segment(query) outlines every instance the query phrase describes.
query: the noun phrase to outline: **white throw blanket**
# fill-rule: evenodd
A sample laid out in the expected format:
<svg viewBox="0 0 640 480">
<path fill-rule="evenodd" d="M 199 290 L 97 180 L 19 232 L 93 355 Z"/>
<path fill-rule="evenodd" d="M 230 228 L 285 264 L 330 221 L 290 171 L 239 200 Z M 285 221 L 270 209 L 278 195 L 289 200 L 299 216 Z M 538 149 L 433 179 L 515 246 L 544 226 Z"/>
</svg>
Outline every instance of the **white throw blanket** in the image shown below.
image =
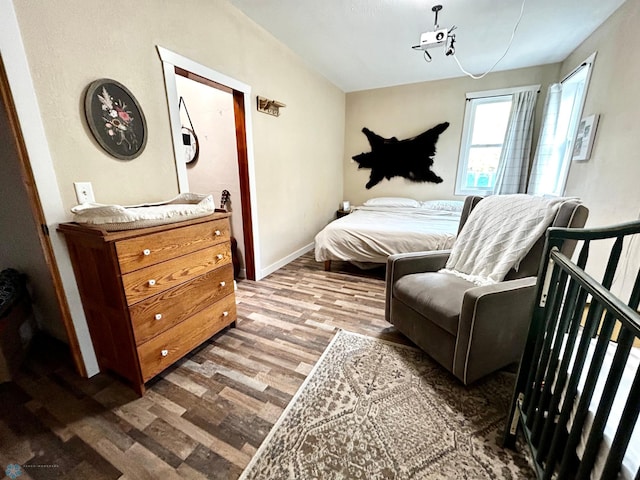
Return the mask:
<svg viewBox="0 0 640 480">
<path fill-rule="evenodd" d="M 493 284 L 502 281 L 511 268 L 517 269 L 521 261 L 552 222 L 560 206 L 568 198 L 547 198 L 522 194 L 498 195 L 485 198 L 473 209 L 453 246 L 451 254 L 445 267 L 441 272 L 452 273 L 479 285 Z"/>
</svg>

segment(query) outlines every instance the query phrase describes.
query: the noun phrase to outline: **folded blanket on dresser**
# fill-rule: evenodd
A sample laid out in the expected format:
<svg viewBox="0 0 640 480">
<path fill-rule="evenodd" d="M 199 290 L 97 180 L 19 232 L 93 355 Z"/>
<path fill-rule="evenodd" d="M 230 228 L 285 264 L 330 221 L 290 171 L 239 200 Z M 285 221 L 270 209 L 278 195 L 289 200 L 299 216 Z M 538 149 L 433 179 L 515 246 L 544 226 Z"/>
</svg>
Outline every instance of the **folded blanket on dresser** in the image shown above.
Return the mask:
<svg viewBox="0 0 640 480">
<path fill-rule="evenodd" d="M 455 242 L 450 256 L 443 272 L 454 274 L 480 285 L 492 284 L 502 281 L 511 268 L 517 269 L 520 262 L 552 222 L 560 205 L 568 199 L 564 198 L 548 198 L 521 194 L 492 196 L 485 198 L 473 209 Z"/>
</svg>

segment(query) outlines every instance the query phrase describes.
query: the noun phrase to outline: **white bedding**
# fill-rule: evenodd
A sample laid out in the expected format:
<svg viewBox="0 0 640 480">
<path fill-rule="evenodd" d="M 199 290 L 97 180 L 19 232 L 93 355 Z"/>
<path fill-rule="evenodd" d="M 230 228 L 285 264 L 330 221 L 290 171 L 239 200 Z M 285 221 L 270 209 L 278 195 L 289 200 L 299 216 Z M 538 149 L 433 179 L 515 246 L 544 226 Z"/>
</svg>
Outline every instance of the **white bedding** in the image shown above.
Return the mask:
<svg viewBox="0 0 640 480">
<path fill-rule="evenodd" d="M 460 219 L 460 211 L 456 212 L 424 208 L 378 207 L 363 207 L 356 207 L 352 213 L 332 222 L 315 236 L 315 257 L 317 261 L 342 260 L 358 263 L 385 263 L 389 255 L 397 253 L 450 249 L 455 239 Z"/>
<path fill-rule="evenodd" d="M 631 351 L 610 412 L 604 431 L 604 439 L 597 456 L 591 476 L 594 480 L 600 478 L 611 445 L 628 395 L 630 391 L 632 382 L 640 363 L 640 348 L 634 347 Z M 603 393 L 605 382 L 611 366 L 617 345 L 610 341 L 607 350 L 585 421 L 580 441 L 576 449 L 579 458 L 582 458 L 597 408 Z M 621 472 L 619 477 L 626 480 L 632 480 L 640 464 L 640 421 L 636 423 L 624 457 Z M 584 366 L 578 386 L 578 392 L 567 427 L 571 428 L 580 397 L 595 347 L 597 338 L 591 340 Z M 569 366 L 569 370 L 573 369 L 573 364 L 578 348 L 574 348 Z M 564 351 L 564 344 L 561 350 Z"/>
</svg>

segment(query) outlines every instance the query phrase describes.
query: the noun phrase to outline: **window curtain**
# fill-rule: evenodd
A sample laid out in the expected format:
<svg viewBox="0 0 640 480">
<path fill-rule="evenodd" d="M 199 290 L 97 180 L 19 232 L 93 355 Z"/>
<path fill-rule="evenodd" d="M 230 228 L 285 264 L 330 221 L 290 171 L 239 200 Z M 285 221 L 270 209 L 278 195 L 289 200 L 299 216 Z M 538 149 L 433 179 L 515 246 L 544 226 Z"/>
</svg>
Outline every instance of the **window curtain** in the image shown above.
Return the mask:
<svg viewBox="0 0 640 480">
<path fill-rule="evenodd" d="M 495 194 L 507 194 L 524 193 L 526 189 L 527 175 L 531 150 L 535 107 L 537 98 L 537 91 L 533 90 L 515 92 L 512 96 L 512 105 L 502 150 L 499 161 L 493 192 Z"/>
<path fill-rule="evenodd" d="M 560 117 L 559 113 L 562 99 L 562 84 L 558 83 L 550 85 L 545 103 L 541 131 L 529 181 L 527 193 L 534 194 L 549 194 L 557 191 L 557 185 L 563 166 L 564 146 L 560 134 Z"/>
</svg>

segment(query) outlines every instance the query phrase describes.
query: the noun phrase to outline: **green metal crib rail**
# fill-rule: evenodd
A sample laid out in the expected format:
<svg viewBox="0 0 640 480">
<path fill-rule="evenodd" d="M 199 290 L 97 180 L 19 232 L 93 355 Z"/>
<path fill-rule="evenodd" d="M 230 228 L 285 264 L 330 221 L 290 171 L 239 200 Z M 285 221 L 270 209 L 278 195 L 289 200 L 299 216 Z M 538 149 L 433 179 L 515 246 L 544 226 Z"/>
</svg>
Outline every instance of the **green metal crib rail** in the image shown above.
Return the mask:
<svg viewBox="0 0 640 480">
<path fill-rule="evenodd" d="M 518 427 L 522 430 L 535 465 L 536 474 L 539 479 L 589 479 L 603 437 L 603 433 L 634 339 L 640 338 L 640 316 L 637 311 L 640 300 L 640 269 L 637 274 L 630 298 L 625 302 L 611 293 L 610 289 L 620 262 L 625 238 L 640 233 L 640 220 L 607 228 L 589 229 L 550 228 L 547 233 L 545 251 L 539 273 L 535 308 L 519 370 L 504 438 L 504 446 L 514 448 Z M 640 410 L 640 367 L 632 383 L 601 477 L 605 479 L 616 479 Z M 576 451 L 610 340 L 618 343 L 601 397 L 596 411 L 583 454 L 578 458 Z M 602 281 L 598 282 L 584 271 L 592 243 L 615 238 Z M 582 241 L 576 264 L 558 251 L 564 241 Z M 587 374 L 580 394 L 578 388 L 583 371 Z M 577 402 L 571 428 L 566 425 Z M 593 342 L 591 360 L 587 361 L 589 348 Z M 640 480 L 640 470 L 633 475 Z M 620 329 L 613 335 L 616 325 Z"/>
</svg>

